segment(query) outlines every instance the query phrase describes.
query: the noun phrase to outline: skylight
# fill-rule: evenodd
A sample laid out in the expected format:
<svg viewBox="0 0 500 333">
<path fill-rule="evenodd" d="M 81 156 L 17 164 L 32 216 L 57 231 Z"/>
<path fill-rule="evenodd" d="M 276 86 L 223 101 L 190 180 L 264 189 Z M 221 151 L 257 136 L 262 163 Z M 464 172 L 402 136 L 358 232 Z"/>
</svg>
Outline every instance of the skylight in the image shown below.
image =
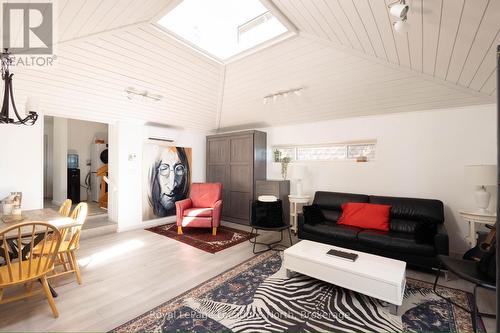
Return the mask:
<svg viewBox="0 0 500 333">
<path fill-rule="evenodd" d="M 184 0 L 159 20 L 158 24 L 200 49 L 207 52 L 221 60 L 226 60 L 235 55 L 288 32 L 288 28 L 283 24 L 258 0 Z"/>
</svg>

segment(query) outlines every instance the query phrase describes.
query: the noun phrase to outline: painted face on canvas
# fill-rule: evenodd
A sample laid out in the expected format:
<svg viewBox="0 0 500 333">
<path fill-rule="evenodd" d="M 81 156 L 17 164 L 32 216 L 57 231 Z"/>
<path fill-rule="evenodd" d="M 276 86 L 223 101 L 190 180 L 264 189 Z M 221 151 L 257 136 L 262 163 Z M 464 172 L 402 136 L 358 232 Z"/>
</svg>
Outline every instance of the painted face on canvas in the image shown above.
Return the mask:
<svg viewBox="0 0 500 333">
<path fill-rule="evenodd" d="M 163 151 L 161 155 L 161 161 L 158 167 L 158 179 L 161 193 L 162 197 L 162 201 L 173 198 L 175 194 L 175 189 L 181 184 L 186 171 L 184 166 L 183 166 L 175 148 L 170 148 Z"/>
</svg>

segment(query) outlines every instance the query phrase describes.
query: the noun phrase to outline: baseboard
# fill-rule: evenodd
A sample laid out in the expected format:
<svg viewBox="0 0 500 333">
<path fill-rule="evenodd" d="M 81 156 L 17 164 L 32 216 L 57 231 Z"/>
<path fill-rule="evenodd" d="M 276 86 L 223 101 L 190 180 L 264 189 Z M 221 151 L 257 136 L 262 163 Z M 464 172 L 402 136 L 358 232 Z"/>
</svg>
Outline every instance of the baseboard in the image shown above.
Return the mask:
<svg viewBox="0 0 500 333">
<path fill-rule="evenodd" d="M 176 216 L 170 216 L 168 217 L 151 220 L 138 224 L 122 226 L 118 225 L 118 232 L 123 232 L 141 229 L 145 229 L 153 227 L 160 225 L 176 222 Z"/>
</svg>

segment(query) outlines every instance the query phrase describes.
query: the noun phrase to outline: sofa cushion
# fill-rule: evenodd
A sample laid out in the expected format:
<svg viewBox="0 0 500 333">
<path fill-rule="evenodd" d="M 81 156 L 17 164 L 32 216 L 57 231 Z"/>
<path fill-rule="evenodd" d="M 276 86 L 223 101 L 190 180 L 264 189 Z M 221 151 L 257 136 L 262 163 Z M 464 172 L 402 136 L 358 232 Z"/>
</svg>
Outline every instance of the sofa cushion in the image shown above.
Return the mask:
<svg viewBox="0 0 500 333">
<path fill-rule="evenodd" d="M 337 222 L 341 215 L 342 211 L 340 210 L 335 210 L 325 209 L 321 209 L 322 213 L 326 221 L 330 223 L 337 223 Z"/>
<path fill-rule="evenodd" d="M 338 221 L 338 224 L 354 226 L 366 229 L 373 229 L 387 231 L 389 230 L 389 212 L 391 207 L 387 205 L 380 205 L 364 203 L 347 203 L 342 205 L 343 212 L 342 215 Z"/>
<path fill-rule="evenodd" d="M 441 223 L 444 222 L 444 212 L 443 203 L 438 200 L 396 197 L 370 196 L 369 201 L 370 203 L 387 205 L 391 205 L 391 219 L 425 221 L 429 221 L 437 223 Z"/>
<path fill-rule="evenodd" d="M 183 216 L 186 217 L 212 217 L 213 211 L 213 209 L 211 208 L 192 208 L 188 209 L 185 209 L 183 213 L 184 213 Z"/>
<path fill-rule="evenodd" d="M 303 208 L 303 212 L 305 220 L 310 224 L 317 224 L 325 221 L 325 217 L 320 207 L 316 205 L 311 205 L 309 206 L 304 206 Z"/>
<path fill-rule="evenodd" d="M 367 230 L 359 232 L 357 236 L 358 240 L 363 246 L 388 251 L 396 251 L 400 253 L 404 253 L 413 254 L 421 256 L 435 256 L 434 245 L 427 243 L 417 243 L 414 238 L 413 234 L 389 231 Z"/>
<path fill-rule="evenodd" d="M 316 191 L 314 199 L 313 204 L 320 206 L 322 209 L 331 210 L 342 211 L 341 205 L 348 202 L 362 202 L 366 203 L 369 202 L 369 196 L 360 194 L 340 193 L 336 192 L 332 192 Z"/>
<path fill-rule="evenodd" d="M 342 225 L 325 223 L 320 223 L 315 225 L 303 224 L 303 230 L 308 233 L 323 236 L 335 240 L 347 241 L 351 241 L 355 242 L 357 235 L 362 229 L 355 227 Z"/>
<path fill-rule="evenodd" d="M 390 231 L 398 232 L 411 233 L 415 233 L 416 230 L 420 222 L 416 220 L 409 220 L 405 219 L 391 218 L 390 221 Z"/>
</svg>

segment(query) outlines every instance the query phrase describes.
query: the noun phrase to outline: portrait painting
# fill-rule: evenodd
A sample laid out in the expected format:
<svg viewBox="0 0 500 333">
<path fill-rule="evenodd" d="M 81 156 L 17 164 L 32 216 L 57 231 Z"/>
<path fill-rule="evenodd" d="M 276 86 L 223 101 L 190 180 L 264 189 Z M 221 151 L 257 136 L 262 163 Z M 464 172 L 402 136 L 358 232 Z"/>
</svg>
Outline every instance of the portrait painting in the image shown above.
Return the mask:
<svg viewBox="0 0 500 333">
<path fill-rule="evenodd" d="M 191 161 L 192 157 L 191 148 L 168 146 L 149 144 L 145 144 L 143 155 L 143 221 L 175 215 L 176 211 L 175 202 L 184 199 L 188 197 L 191 183 Z"/>
</svg>

